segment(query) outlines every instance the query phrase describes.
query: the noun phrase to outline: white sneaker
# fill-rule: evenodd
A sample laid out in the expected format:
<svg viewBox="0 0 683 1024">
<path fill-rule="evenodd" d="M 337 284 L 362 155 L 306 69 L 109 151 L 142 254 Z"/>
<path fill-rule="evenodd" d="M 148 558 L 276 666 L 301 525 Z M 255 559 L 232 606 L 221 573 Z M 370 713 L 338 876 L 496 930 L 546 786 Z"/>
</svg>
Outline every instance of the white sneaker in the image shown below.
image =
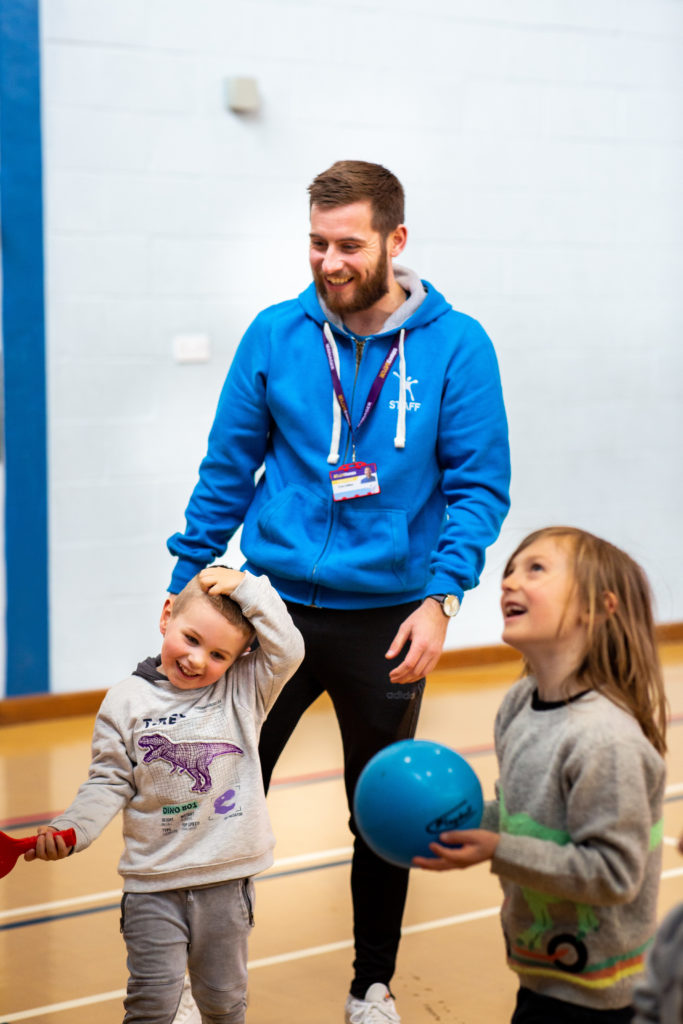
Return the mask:
<svg viewBox="0 0 683 1024">
<path fill-rule="evenodd" d="M 189 976 L 186 974 L 180 1002 L 174 1019 L 173 1024 L 202 1024 L 200 1012 L 193 998 L 190 985 Z"/>
<path fill-rule="evenodd" d="M 347 998 L 345 1006 L 345 1024 L 400 1024 L 400 1018 L 396 1010 L 395 1003 L 387 987 L 381 983 L 375 983 L 368 988 L 364 1000 L 358 999 L 350 994 Z"/>
</svg>

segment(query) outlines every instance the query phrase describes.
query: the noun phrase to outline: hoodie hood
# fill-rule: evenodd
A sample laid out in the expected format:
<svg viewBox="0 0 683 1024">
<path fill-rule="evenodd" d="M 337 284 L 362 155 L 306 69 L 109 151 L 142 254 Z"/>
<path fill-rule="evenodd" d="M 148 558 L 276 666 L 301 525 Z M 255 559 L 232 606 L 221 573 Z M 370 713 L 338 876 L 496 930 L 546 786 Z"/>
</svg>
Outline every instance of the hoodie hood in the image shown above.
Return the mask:
<svg viewBox="0 0 683 1024">
<path fill-rule="evenodd" d="M 406 443 L 406 368 L 405 345 L 406 332 L 415 327 L 422 327 L 453 309 L 440 293 L 421 280 L 416 273 L 395 263 L 394 268 L 395 278 L 407 294 L 407 298 L 387 319 L 380 332 L 367 338 L 382 338 L 398 332 L 398 369 L 400 384 L 394 440 L 394 448 L 403 449 Z M 354 334 L 348 330 L 339 315 L 331 312 L 312 284 L 298 297 L 306 313 L 321 326 L 332 353 L 336 368 L 339 374 L 339 357 L 337 344 L 332 327 L 339 333 L 354 339 Z M 332 398 L 333 425 L 327 462 L 332 465 L 339 463 L 342 426 L 342 417 L 338 399 L 333 389 Z"/>
<path fill-rule="evenodd" d="M 451 310 L 451 306 L 443 296 L 426 281 L 422 281 L 415 272 L 394 263 L 394 274 L 397 281 L 408 294 L 405 302 L 389 316 L 380 333 L 371 337 L 381 337 L 396 331 L 403 326 L 407 331 L 415 327 L 424 326 Z M 299 300 L 307 315 L 322 327 L 326 321 L 339 332 L 352 336 L 339 316 L 328 309 L 322 298 L 318 295 L 314 282 L 309 285 L 299 296 Z"/>
<path fill-rule="evenodd" d="M 140 662 L 132 674 L 140 677 L 150 682 L 161 680 L 168 681 L 166 676 L 160 671 L 161 659 L 161 654 L 154 657 L 151 656 Z"/>
</svg>

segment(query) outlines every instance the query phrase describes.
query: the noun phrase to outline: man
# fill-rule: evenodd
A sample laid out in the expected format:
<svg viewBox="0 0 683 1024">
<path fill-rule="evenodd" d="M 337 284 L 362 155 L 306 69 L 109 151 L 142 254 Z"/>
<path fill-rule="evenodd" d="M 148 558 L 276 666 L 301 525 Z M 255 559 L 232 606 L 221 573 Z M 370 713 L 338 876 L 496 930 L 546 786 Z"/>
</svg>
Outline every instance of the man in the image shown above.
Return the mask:
<svg viewBox="0 0 683 1024">
<path fill-rule="evenodd" d="M 310 190 L 310 262 L 314 281 L 299 297 L 264 310 L 248 329 L 233 360 L 220 400 L 197 484 L 188 505 L 186 532 L 169 538 L 169 551 L 179 558 L 170 587 L 172 593 L 220 553 L 241 523 L 246 570 L 267 574 L 284 599 L 307 647 L 304 662 L 278 699 L 263 728 L 260 751 L 266 787 L 278 757 L 302 714 L 324 689 L 332 698 L 344 745 L 346 790 L 350 808 L 357 776 L 371 756 L 389 743 L 414 735 L 426 676 L 435 666 L 464 591 L 477 585 L 487 547 L 496 539 L 508 508 L 509 462 L 506 420 L 495 353 L 480 324 L 453 309 L 431 285 L 392 262 L 406 247 L 403 188 L 393 174 L 377 164 L 341 160 L 313 180 Z M 375 857 L 358 834 L 351 816 L 355 838 L 351 877 L 354 915 L 355 973 L 344 1011 L 347 1024 L 400 1021 L 389 987 L 395 965 L 409 873 Z M 375 481 L 357 488 L 368 464 Z"/>
</svg>

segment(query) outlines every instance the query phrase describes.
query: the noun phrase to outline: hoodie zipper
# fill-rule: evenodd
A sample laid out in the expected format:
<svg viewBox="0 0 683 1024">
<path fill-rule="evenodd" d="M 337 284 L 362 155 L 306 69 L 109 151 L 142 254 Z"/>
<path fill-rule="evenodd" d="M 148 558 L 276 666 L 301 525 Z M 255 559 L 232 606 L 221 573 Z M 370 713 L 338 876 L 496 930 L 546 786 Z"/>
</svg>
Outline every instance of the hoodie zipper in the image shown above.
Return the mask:
<svg viewBox="0 0 683 1024">
<path fill-rule="evenodd" d="M 353 384 L 349 406 L 350 410 L 353 409 L 353 404 L 360 367 L 365 345 L 369 339 L 350 335 L 353 340 L 355 347 L 355 368 Z M 334 521 L 334 504 L 333 504 L 328 531 L 325 541 L 313 570 L 314 580 L 317 574 L 317 568 L 320 561 L 327 549 Z M 349 446 L 352 441 L 352 436 L 350 431 L 346 443 L 343 457 L 341 460 L 342 464 L 346 462 Z M 315 607 L 318 589 L 318 584 L 314 583 L 314 592 L 312 596 L 311 605 Z"/>
<path fill-rule="evenodd" d="M 354 386 L 356 382 L 365 345 L 367 338 L 354 337 L 356 355 L 356 364 Z"/>
<path fill-rule="evenodd" d="M 352 335 L 355 346 L 355 371 L 350 403 L 350 410 L 352 410 L 360 367 L 365 345 L 368 338 L 357 337 Z M 345 462 L 348 454 L 349 444 L 353 444 L 353 439 L 351 433 L 349 432 L 344 452 L 344 457 L 342 461 Z M 355 445 L 352 454 L 352 461 L 356 460 Z"/>
</svg>

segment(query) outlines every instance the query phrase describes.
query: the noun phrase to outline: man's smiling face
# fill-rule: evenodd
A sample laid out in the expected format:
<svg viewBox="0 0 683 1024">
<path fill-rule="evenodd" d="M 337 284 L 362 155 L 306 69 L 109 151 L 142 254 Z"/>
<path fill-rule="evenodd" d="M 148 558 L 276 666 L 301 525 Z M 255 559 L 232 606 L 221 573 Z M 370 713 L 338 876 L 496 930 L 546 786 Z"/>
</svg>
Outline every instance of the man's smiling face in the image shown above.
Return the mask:
<svg viewBox="0 0 683 1024">
<path fill-rule="evenodd" d="M 314 205 L 311 210 L 310 252 L 309 259 L 317 290 L 330 310 L 340 316 L 368 310 L 383 298 L 389 290 L 387 239 L 372 227 L 372 210 L 369 201 L 360 201 L 345 206 L 328 208 Z"/>
</svg>

